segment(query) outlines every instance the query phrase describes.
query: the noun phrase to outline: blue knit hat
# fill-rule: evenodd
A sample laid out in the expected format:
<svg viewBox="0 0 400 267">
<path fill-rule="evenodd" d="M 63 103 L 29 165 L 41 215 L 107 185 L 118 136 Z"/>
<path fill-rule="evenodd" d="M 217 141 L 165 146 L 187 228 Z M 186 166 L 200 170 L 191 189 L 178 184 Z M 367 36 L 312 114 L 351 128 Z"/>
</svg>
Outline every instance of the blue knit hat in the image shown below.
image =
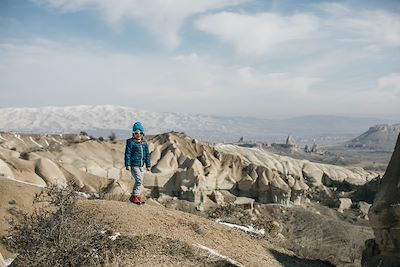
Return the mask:
<svg viewBox="0 0 400 267">
<path fill-rule="evenodd" d="M 138 130 L 142 132 L 143 133 L 144 133 L 144 129 L 145 130 L 141 122 L 137 121 L 138 122 L 135 122 L 132 128 L 132 132 L 136 132 Z"/>
</svg>

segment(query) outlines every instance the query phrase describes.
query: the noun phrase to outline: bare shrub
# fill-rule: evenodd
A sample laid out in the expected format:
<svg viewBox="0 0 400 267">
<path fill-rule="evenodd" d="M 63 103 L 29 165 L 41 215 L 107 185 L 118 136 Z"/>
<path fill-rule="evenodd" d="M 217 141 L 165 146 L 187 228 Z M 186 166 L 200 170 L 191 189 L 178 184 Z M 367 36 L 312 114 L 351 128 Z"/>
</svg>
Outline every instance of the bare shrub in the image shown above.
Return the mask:
<svg viewBox="0 0 400 267">
<path fill-rule="evenodd" d="M 48 148 L 50 152 L 61 152 L 62 148 L 62 145 L 60 143 L 53 141 L 51 142 L 50 143 L 50 144 Z"/>
<path fill-rule="evenodd" d="M 125 247 L 131 247 L 126 243 L 132 243 L 132 240 L 128 238 L 119 238 L 114 241 L 110 238 L 113 234 L 105 222 L 93 219 L 93 214 L 79 210 L 76 204 L 77 200 L 75 193 L 71 188 L 48 187 L 35 197 L 35 203 L 40 203 L 42 208 L 37 208 L 33 213 L 22 213 L 10 221 L 10 229 L 9 234 L 5 240 L 7 247 L 12 251 L 18 254 L 12 265 L 13 266 L 104 266 L 118 261 L 118 256 L 123 252 Z"/>
<path fill-rule="evenodd" d="M 335 265 L 339 265 L 357 262 L 361 257 L 361 248 L 364 244 L 364 240 L 370 235 L 368 232 L 362 233 L 359 228 L 351 224 L 322 214 L 316 214 L 300 207 L 294 207 L 286 210 L 285 213 L 275 213 L 279 218 L 275 219 L 281 222 L 282 228 L 282 233 L 286 238 L 278 242 L 277 245 L 293 251 L 299 257 L 308 259 L 328 261 Z M 270 212 L 269 216 L 274 216 Z"/>
<path fill-rule="evenodd" d="M 25 160 L 29 160 L 30 158 L 30 156 L 28 152 L 24 152 L 20 153 L 20 158 Z"/>
<path fill-rule="evenodd" d="M 272 220 L 266 217 L 261 215 L 257 216 L 251 215 L 249 211 L 242 208 L 232 203 L 228 203 L 228 204 L 219 206 L 212 210 L 208 211 L 207 216 L 213 219 L 220 219 L 226 222 L 242 225 L 251 225 L 259 229 L 264 229 L 269 235 L 274 237 L 280 232 L 280 228 L 278 224 Z"/>
<path fill-rule="evenodd" d="M 214 209 L 207 212 L 208 217 L 212 218 L 213 219 L 221 219 L 224 221 L 237 224 L 250 224 L 251 222 L 251 218 L 248 213 L 248 212 L 236 205 L 232 203 L 228 203 L 225 205 L 221 205 Z"/>
</svg>

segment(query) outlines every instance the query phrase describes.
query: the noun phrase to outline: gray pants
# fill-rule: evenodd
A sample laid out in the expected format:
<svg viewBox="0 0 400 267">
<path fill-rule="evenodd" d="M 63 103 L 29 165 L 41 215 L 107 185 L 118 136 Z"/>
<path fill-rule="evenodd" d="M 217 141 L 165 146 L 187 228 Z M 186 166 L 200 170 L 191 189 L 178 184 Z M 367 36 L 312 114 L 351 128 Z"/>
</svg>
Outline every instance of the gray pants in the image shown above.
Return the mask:
<svg viewBox="0 0 400 267">
<path fill-rule="evenodd" d="M 138 196 L 140 195 L 141 187 L 143 182 L 144 174 L 144 167 L 131 167 L 131 171 L 132 175 L 135 180 L 135 183 L 133 187 L 132 194 L 134 196 Z"/>
</svg>

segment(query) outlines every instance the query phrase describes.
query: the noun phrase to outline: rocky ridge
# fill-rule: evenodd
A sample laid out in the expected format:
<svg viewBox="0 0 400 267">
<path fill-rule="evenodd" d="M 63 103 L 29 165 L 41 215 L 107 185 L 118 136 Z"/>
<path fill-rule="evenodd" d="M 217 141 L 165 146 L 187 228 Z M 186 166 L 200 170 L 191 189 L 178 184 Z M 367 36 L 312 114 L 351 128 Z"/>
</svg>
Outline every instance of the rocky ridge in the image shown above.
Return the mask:
<svg viewBox="0 0 400 267">
<path fill-rule="evenodd" d="M 400 266 L 400 181 L 400 135 L 398 136 L 396 146 L 387 169 L 381 181 L 380 186 L 368 215 L 370 220 L 370 224 L 374 231 L 375 239 L 366 240 L 366 249 L 363 255 L 363 266 L 369 267 L 372 266 L 382 266 L 389 267 Z"/>
<path fill-rule="evenodd" d="M 347 143 L 347 147 L 370 149 L 388 151 L 392 152 L 398 136 L 400 132 L 400 124 L 395 124 L 391 125 L 387 124 L 380 124 L 369 128 L 367 131 L 356 138 Z"/>
<path fill-rule="evenodd" d="M 331 165 L 315 163 L 305 160 L 299 160 L 271 153 L 256 147 L 251 148 L 228 144 L 209 144 L 200 142 L 182 133 L 170 132 L 148 138 L 153 166 L 151 172 L 146 172 L 144 183 L 144 195 L 154 197 L 153 193 L 158 192 L 160 204 L 164 199 L 180 199 L 181 203 L 199 211 L 206 210 L 221 204 L 230 203 L 245 208 L 251 208 L 253 216 L 260 216 L 264 209 L 281 210 L 282 205 L 266 205 L 262 208 L 260 203 L 274 203 L 283 204 L 287 207 L 298 207 L 296 214 L 303 214 L 309 208 L 313 211 L 306 215 L 321 222 L 316 216 L 321 216 L 317 209 L 307 206 L 311 200 L 323 201 L 315 195 L 324 196 L 331 200 L 336 200 L 335 207 L 341 212 L 349 208 L 352 204 L 342 190 L 348 191 L 378 180 L 380 173 L 367 171 L 361 168 L 347 168 Z M 31 200 L 25 196 L 32 196 L 46 186 L 72 184 L 76 190 L 96 198 L 120 200 L 129 196 L 132 185 L 131 175 L 124 167 L 124 159 L 125 141 L 97 140 L 84 135 L 35 135 L 8 133 L 0 133 L 0 179 L 1 203 L 9 203 L 0 207 L 0 213 L 4 215 L 17 212 L 17 208 L 30 211 Z M 293 209 L 289 209 L 283 214 L 272 212 L 279 215 L 280 225 L 287 221 L 288 212 Z M 3 215 L 0 224 L 0 236 L 4 235 L 7 224 Z M 332 234 L 330 245 L 335 246 L 342 237 L 337 237 Z M 0 253 L 8 257 L 7 253 L 0 245 Z M 370 234 L 356 242 L 362 244 Z M 312 226 L 307 224 L 307 228 L 312 232 L 316 222 Z M 291 230 L 287 230 L 287 238 L 291 237 Z M 298 216 L 294 213 L 291 217 L 295 220 Z M 332 215 L 331 220 L 338 215 Z M 360 231 L 359 226 L 355 230 Z"/>
<path fill-rule="evenodd" d="M 315 163 L 305 160 L 299 160 L 270 153 L 258 148 L 248 148 L 225 144 L 208 145 L 180 133 L 173 132 L 155 136 L 148 140 L 153 164 L 152 171 L 145 174 L 145 187 L 152 189 L 157 188 L 163 192 L 201 204 L 214 191 L 229 191 L 238 196 L 252 197 L 261 203 L 278 203 L 287 204 L 291 201 L 297 203 L 304 201 L 307 189 L 324 186 L 335 187 L 344 184 L 355 187 L 361 186 L 379 176 L 378 172 L 367 171 L 361 168 L 344 167 Z M 131 174 L 124 169 L 123 157 L 125 146 L 125 141 L 103 142 L 89 139 L 86 135 L 78 135 L 65 137 L 20 135 L 14 134 L 1 134 L 2 142 L 0 150 L 0 175 L 7 178 L 42 186 L 53 184 L 65 185 L 72 182 L 79 190 L 91 193 L 114 194 L 129 194 L 132 185 Z"/>
<path fill-rule="evenodd" d="M 0 129 L 4 131 L 10 131 L 36 133 L 75 133 L 81 131 L 85 131 L 94 136 L 107 136 L 112 131 L 123 137 L 129 137 L 132 118 L 145 121 L 147 133 L 160 133 L 173 130 L 182 131 L 199 139 L 217 142 L 227 141 L 234 142 L 242 135 L 246 139 L 255 140 L 281 142 L 288 132 L 307 138 L 316 138 L 318 143 L 344 141 L 358 134 L 371 125 L 378 123 L 393 123 L 397 121 L 384 118 L 370 118 L 327 116 L 306 116 L 280 120 L 245 117 L 226 117 L 196 114 L 164 112 L 155 112 L 120 106 L 106 105 L 83 105 L 75 106 L 57 107 L 53 106 L 36 108 L 0 108 Z"/>
</svg>

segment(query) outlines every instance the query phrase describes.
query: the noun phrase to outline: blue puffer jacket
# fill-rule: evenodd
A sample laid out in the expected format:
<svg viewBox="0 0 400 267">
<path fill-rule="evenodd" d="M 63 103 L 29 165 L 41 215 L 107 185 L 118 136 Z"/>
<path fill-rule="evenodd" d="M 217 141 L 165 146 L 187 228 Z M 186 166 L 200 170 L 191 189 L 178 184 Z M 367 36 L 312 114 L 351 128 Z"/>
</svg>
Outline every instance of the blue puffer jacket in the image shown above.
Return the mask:
<svg viewBox="0 0 400 267">
<path fill-rule="evenodd" d="M 142 141 L 138 141 L 133 138 L 129 138 L 131 139 L 127 139 L 125 153 L 125 167 L 132 166 L 139 167 L 143 167 L 145 163 L 147 168 L 151 168 L 151 163 L 149 149 L 147 143 Z"/>
</svg>

